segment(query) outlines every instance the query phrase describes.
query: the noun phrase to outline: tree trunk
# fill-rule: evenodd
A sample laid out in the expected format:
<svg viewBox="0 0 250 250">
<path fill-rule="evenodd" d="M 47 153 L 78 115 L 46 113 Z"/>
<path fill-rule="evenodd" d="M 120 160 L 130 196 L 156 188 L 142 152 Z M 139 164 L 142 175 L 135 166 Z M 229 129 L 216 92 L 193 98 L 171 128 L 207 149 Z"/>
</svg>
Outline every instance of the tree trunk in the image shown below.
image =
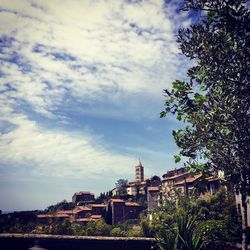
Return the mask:
<svg viewBox="0 0 250 250">
<path fill-rule="evenodd" d="M 242 250 L 247 250 L 247 237 L 246 233 L 247 227 L 247 199 L 245 191 L 246 190 L 242 190 L 241 195 L 241 199 L 242 205 L 241 209 L 242 225 Z"/>
</svg>

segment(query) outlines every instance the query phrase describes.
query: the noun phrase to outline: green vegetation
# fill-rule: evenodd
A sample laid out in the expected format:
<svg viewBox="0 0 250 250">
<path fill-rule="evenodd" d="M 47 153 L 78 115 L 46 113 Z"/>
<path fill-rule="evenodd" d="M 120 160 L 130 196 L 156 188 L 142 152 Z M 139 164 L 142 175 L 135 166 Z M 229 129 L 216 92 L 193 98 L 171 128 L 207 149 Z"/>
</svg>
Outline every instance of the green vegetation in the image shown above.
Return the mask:
<svg viewBox="0 0 250 250">
<path fill-rule="evenodd" d="M 119 179 L 118 181 L 117 179 L 116 186 L 118 197 L 127 195 L 127 190 L 128 180 L 126 179 Z"/>
<path fill-rule="evenodd" d="M 221 189 L 219 192 L 212 196 L 207 200 L 197 199 L 197 197 L 187 197 L 183 196 L 178 198 L 178 208 L 173 201 L 167 201 L 164 207 L 161 208 L 153 214 L 153 218 L 151 222 L 146 218 L 142 218 L 141 223 L 141 228 L 144 235 L 147 236 L 155 237 L 158 243 L 159 249 L 223 249 L 226 244 L 230 243 L 234 244 L 240 240 L 241 226 L 241 222 L 230 196 L 225 189 Z"/>
<path fill-rule="evenodd" d="M 16 212 L 12 214 L 6 215 L 1 215 L 0 220 L 0 233 L 26 233 L 43 234 L 66 235 L 96 236 L 106 236 L 129 237 L 138 237 L 143 236 L 140 227 L 131 224 L 125 223 L 119 224 L 112 226 L 107 224 L 103 219 L 99 220 L 91 220 L 86 224 L 75 222 L 72 223 L 68 220 L 60 220 L 56 218 L 51 219 L 48 223 L 42 223 L 37 221 L 35 216 L 36 212 L 30 211 L 32 212 Z"/>
<path fill-rule="evenodd" d="M 213 249 L 217 250 L 224 248 L 226 244 L 230 243 L 234 244 L 240 240 L 241 228 L 241 221 L 237 214 L 236 208 L 232 201 L 232 198 L 223 187 L 219 192 L 205 200 L 196 195 L 189 197 L 178 194 L 177 199 L 167 200 L 162 207 L 157 208 L 153 214 L 151 220 L 145 216 L 141 217 L 139 225 L 135 225 L 127 223 L 123 223 L 115 225 L 109 225 L 103 219 L 99 220 L 91 220 L 86 223 L 74 222 L 70 222 L 69 219 L 63 220 L 59 218 L 52 218 L 42 222 L 36 219 L 36 214 L 40 214 L 42 211 L 18 212 L 0 215 L 0 233 L 30 233 L 43 234 L 66 235 L 95 236 L 134 237 L 155 237 L 159 248 L 160 249 L 184 250 L 189 249 L 198 250 Z"/>
<path fill-rule="evenodd" d="M 76 205 L 72 202 L 68 202 L 65 200 L 62 201 L 54 205 L 49 206 L 46 210 L 47 213 L 53 213 L 59 210 L 72 210 L 75 206 Z"/>
<path fill-rule="evenodd" d="M 250 12 L 245 0 L 224 1 L 218 0 L 185 0 L 183 10 L 199 16 L 200 20 L 195 24 L 186 29 L 180 29 L 177 40 L 184 55 L 196 62 L 196 66 L 191 67 L 188 71 L 188 81 L 175 80 L 171 91 L 165 90 L 166 98 L 165 109 L 161 114 L 162 118 L 168 113 L 175 114 L 177 119 L 187 124 L 185 128 L 173 132 L 174 139 L 181 150 L 179 155 L 175 157 L 176 162 L 180 161 L 182 156 L 189 157 L 187 164 L 193 171 L 207 173 L 222 170 L 226 181 L 233 184 L 235 189 L 241 193 L 242 201 L 242 249 L 247 249 L 246 234 L 247 195 L 250 195 L 250 116 L 250 96 L 249 71 L 250 60 L 249 35 Z"/>
</svg>

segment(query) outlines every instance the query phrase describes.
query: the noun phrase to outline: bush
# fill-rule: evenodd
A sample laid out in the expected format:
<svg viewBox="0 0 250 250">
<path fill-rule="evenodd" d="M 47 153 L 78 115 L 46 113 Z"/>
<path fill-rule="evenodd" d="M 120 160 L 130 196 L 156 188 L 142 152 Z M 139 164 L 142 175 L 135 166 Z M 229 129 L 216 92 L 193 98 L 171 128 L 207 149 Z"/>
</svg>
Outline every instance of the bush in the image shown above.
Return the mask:
<svg viewBox="0 0 250 250">
<path fill-rule="evenodd" d="M 120 227 L 116 227 L 112 229 L 110 233 L 111 236 L 117 237 L 122 236 L 121 232 L 122 232 Z"/>
</svg>

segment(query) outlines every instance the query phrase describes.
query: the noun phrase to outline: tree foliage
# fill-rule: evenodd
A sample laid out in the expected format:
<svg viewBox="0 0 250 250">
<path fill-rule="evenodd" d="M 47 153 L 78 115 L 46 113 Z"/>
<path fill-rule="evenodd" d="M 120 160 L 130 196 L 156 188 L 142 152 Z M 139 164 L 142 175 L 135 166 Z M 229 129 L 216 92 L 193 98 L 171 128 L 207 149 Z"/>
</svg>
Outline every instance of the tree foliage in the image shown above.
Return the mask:
<svg viewBox="0 0 250 250">
<path fill-rule="evenodd" d="M 183 54 L 187 57 L 196 61 L 197 65 L 188 70 L 188 81 L 174 80 L 172 91 L 165 90 L 166 97 L 165 110 L 161 113 L 162 117 L 169 113 L 175 114 L 177 119 L 188 124 L 185 128 L 173 132 L 174 139 L 181 149 L 180 156 L 187 156 L 193 160 L 189 162 L 189 166 L 199 170 L 223 170 L 226 179 L 233 183 L 240 189 L 250 193 L 249 179 L 250 167 L 250 108 L 249 59 L 249 33 L 250 13 L 247 8 L 244 0 L 215 0 L 211 1 L 197 0 L 186 0 L 183 10 L 203 11 L 200 22 L 186 29 L 180 29 L 177 40 Z M 199 163 L 198 159 L 205 159 L 206 163 Z"/>
<path fill-rule="evenodd" d="M 116 184 L 116 188 L 119 196 L 123 196 L 127 195 L 127 190 L 128 180 L 126 179 L 121 179 L 117 180 Z"/>
<path fill-rule="evenodd" d="M 188 71 L 188 81 L 177 80 L 173 82 L 173 87 L 171 91 L 165 90 L 166 98 L 165 109 L 161 114 L 162 118 L 168 113 L 175 114 L 177 119 L 187 124 L 185 128 L 172 132 L 177 145 L 181 148 L 180 155 L 176 157 L 177 163 L 182 155 L 190 158 L 188 165 L 193 170 L 205 173 L 221 170 L 224 172 L 225 180 L 234 184 L 234 188 L 241 193 L 242 201 L 242 248 L 246 250 L 247 202 L 247 195 L 250 195 L 250 86 L 249 81 L 250 49 L 249 45 L 250 37 L 250 12 L 247 6 L 247 0 L 186 0 L 182 10 L 199 12 L 200 21 L 186 29 L 179 29 L 177 41 L 183 54 L 196 62 L 196 66 L 191 67 Z"/>
<path fill-rule="evenodd" d="M 149 235 L 154 235 L 158 243 L 159 249 L 224 249 L 226 245 L 231 242 L 233 244 L 239 240 L 241 229 L 241 222 L 237 214 L 236 208 L 232 203 L 230 195 L 226 192 L 225 188 L 221 190 L 207 200 L 198 199 L 194 199 L 191 197 L 184 197 L 180 200 L 178 208 L 170 203 L 164 208 L 153 215 L 153 219 L 147 226 L 145 219 L 141 221 L 143 232 Z"/>
</svg>

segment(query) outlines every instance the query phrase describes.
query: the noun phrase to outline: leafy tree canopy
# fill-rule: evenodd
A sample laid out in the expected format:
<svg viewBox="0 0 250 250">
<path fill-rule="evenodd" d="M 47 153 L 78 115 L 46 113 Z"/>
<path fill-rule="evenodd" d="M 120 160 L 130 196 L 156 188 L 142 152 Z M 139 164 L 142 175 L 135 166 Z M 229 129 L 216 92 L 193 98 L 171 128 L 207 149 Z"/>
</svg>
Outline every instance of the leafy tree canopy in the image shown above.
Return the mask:
<svg viewBox="0 0 250 250">
<path fill-rule="evenodd" d="M 185 128 L 173 132 L 174 139 L 181 150 L 179 155 L 175 157 L 176 162 L 180 161 L 182 155 L 190 158 L 188 164 L 191 169 L 201 172 L 216 172 L 222 169 L 226 181 L 233 183 L 236 190 L 240 191 L 242 199 L 242 249 L 246 249 L 247 203 L 247 197 L 250 193 L 250 86 L 249 81 L 250 49 L 249 45 L 250 23 L 250 13 L 245 0 L 186 0 L 182 10 L 199 12 L 201 17 L 198 23 L 193 25 L 186 29 L 179 29 L 177 41 L 183 54 L 187 57 L 196 61 L 196 65 L 188 70 L 188 81 L 177 80 L 173 82 L 173 87 L 171 91 L 165 90 L 166 98 L 165 109 L 161 114 L 162 118 L 168 113 L 175 114 L 177 119 L 187 124 Z"/>
<path fill-rule="evenodd" d="M 162 118 L 168 113 L 175 114 L 177 119 L 187 124 L 185 128 L 172 132 L 177 145 L 181 148 L 180 155 L 175 157 L 178 162 L 181 156 L 186 156 L 190 158 L 189 167 L 199 171 L 204 171 L 224 170 L 225 179 L 230 181 L 243 192 L 250 193 L 250 187 L 249 182 L 250 176 L 250 110 L 249 57 L 249 36 L 250 12 L 246 5 L 246 0 L 186 0 L 183 9 L 186 10 L 199 11 L 202 17 L 199 23 L 192 25 L 188 28 L 179 30 L 177 41 L 183 54 L 187 57 L 196 61 L 196 65 L 188 70 L 188 81 L 175 80 L 171 91 L 165 90 L 166 101 L 164 111 L 160 113 Z"/>
<path fill-rule="evenodd" d="M 118 181 L 117 179 L 116 185 L 117 191 L 120 197 L 121 196 L 127 195 L 127 190 L 128 180 L 126 179 L 119 179 Z"/>
</svg>

